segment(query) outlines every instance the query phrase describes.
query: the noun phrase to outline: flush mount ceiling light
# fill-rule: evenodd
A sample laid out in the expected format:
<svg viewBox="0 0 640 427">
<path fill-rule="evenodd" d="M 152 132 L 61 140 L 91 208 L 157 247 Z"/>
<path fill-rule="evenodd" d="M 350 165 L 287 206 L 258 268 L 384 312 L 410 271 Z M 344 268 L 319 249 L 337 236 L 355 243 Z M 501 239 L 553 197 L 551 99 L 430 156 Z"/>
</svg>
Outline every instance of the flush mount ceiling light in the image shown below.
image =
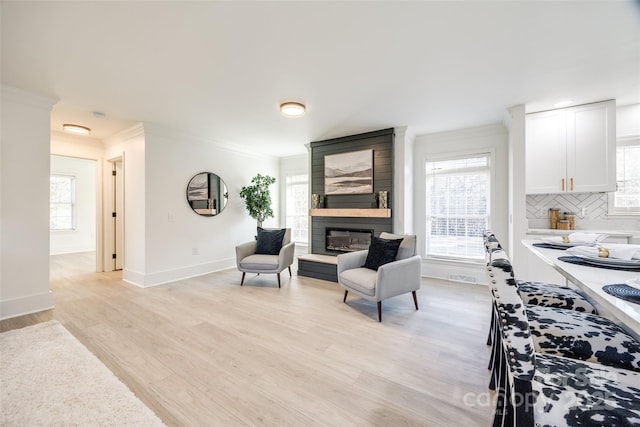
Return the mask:
<svg viewBox="0 0 640 427">
<path fill-rule="evenodd" d="M 283 115 L 287 117 L 302 117 L 305 113 L 305 105 L 301 103 L 292 101 L 288 101 L 280 104 L 280 110 Z"/>
<path fill-rule="evenodd" d="M 79 125 L 73 124 L 63 124 L 63 130 L 66 132 L 79 135 L 86 135 L 90 134 L 91 129 L 87 127 Z"/>
</svg>

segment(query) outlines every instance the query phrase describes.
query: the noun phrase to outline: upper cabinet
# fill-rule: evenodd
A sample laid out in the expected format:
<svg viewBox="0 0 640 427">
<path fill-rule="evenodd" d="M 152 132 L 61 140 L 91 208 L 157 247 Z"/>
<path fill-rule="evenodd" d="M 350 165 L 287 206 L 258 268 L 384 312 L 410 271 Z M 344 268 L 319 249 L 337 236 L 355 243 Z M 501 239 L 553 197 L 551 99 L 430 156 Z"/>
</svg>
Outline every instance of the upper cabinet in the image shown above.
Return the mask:
<svg viewBox="0 0 640 427">
<path fill-rule="evenodd" d="M 526 121 L 526 194 L 543 194 L 616 191 L 616 164 L 615 155 L 616 151 L 615 130 L 615 101 L 612 100 L 567 108 L 527 114 Z"/>
</svg>

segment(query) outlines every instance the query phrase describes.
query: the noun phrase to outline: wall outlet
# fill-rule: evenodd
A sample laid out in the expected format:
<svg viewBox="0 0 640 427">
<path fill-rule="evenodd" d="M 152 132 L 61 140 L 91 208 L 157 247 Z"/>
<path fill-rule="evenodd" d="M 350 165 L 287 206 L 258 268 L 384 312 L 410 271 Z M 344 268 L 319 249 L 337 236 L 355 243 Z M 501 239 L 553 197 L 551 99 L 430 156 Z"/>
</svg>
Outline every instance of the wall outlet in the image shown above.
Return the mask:
<svg viewBox="0 0 640 427">
<path fill-rule="evenodd" d="M 581 211 L 581 216 L 584 217 L 586 216 L 588 211 L 587 208 L 582 208 Z"/>
<path fill-rule="evenodd" d="M 195 248 L 192 248 L 192 255 L 197 256 L 199 252 L 197 247 L 193 247 Z"/>
</svg>

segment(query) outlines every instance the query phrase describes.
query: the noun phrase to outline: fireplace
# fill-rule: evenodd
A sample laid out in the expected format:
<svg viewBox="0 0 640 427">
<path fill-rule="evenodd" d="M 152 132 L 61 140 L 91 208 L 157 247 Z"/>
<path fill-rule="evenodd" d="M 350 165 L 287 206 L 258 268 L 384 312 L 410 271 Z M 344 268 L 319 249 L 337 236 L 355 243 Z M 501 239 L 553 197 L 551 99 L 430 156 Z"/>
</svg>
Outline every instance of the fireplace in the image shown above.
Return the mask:
<svg viewBox="0 0 640 427">
<path fill-rule="evenodd" d="M 373 235 L 373 230 L 367 229 L 330 228 L 329 228 L 326 228 L 326 251 L 343 252 L 350 252 L 368 249 Z"/>
</svg>

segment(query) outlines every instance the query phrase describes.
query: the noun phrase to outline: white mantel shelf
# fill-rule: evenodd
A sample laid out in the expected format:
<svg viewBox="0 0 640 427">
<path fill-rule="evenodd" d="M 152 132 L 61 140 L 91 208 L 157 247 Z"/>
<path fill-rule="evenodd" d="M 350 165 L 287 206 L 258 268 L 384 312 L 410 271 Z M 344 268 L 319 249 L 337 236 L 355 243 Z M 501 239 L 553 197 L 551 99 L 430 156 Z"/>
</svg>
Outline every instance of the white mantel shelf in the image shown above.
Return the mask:
<svg viewBox="0 0 640 427">
<path fill-rule="evenodd" d="M 375 218 L 391 218 L 391 209 L 364 208 L 346 208 L 340 209 L 320 208 L 318 209 L 309 209 L 309 216 L 316 217 L 352 217 Z"/>
</svg>

